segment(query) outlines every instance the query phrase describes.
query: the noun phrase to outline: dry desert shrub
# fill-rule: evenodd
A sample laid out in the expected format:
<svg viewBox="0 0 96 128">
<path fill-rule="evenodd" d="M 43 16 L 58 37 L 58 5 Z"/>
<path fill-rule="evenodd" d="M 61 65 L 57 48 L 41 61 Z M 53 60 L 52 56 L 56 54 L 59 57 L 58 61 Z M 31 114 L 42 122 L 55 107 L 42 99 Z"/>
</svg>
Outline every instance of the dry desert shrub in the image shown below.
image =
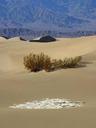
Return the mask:
<svg viewBox="0 0 96 128">
<path fill-rule="evenodd" d="M 32 72 L 35 72 L 40 71 L 44 69 L 47 71 L 49 71 L 51 67 L 51 61 L 50 57 L 44 54 L 45 53 L 36 54 L 30 53 L 30 54 L 24 57 L 24 64 L 26 68 Z"/>
<path fill-rule="evenodd" d="M 73 68 L 77 66 L 80 62 L 82 58 L 83 57 L 79 56 L 74 58 L 65 58 L 64 60 L 58 59 L 60 60 L 54 59 L 52 60 L 49 56 L 44 54 L 45 53 L 36 54 L 30 53 L 30 54 L 24 57 L 24 64 L 26 68 L 32 72 L 37 72 L 43 70 L 47 71 L 47 72 L 59 69 L 66 68 Z"/>
<path fill-rule="evenodd" d="M 62 68 L 73 68 L 77 66 L 80 62 L 82 58 L 81 56 L 78 56 L 74 58 L 65 58 L 62 63 Z"/>
<path fill-rule="evenodd" d="M 71 58 L 66 58 L 63 60 L 59 59 L 59 60 L 54 59 L 53 61 L 52 59 L 52 65 L 53 69 L 57 69 L 68 68 L 73 68 L 77 66 L 80 62 L 82 58 L 81 56 L 77 56 L 79 57 Z"/>
</svg>

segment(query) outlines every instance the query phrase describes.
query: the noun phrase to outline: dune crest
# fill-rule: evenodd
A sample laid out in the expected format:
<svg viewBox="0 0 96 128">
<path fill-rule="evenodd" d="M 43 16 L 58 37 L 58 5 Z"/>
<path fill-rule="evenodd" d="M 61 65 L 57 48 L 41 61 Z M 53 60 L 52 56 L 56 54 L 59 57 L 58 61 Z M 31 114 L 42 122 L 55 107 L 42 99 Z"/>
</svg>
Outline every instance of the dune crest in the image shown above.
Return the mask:
<svg viewBox="0 0 96 128">
<path fill-rule="evenodd" d="M 7 41 L 7 39 L 3 37 L 0 37 L 0 43 L 6 41 Z"/>
<path fill-rule="evenodd" d="M 15 41 L 13 42 L 17 41 L 20 41 L 20 38 L 18 37 L 12 37 L 14 38 L 10 38 L 9 41 Z"/>
<path fill-rule="evenodd" d="M 94 36 L 90 37 L 74 38 L 70 39 L 72 38 L 66 39 L 68 38 L 63 38 L 59 39 L 59 37 L 55 43 L 34 43 L 36 42 L 29 43 L 31 42 L 27 43 L 25 40 L 24 42 L 20 41 L 19 37 L 12 38 L 8 40 L 8 43 L 4 44 L 5 40 L 3 40 L 2 46 L 0 48 L 0 70 L 5 71 L 18 71 L 25 70 L 24 68 L 23 61 L 23 57 L 28 54 L 32 52 L 35 53 L 39 53 L 43 52 L 53 58 L 62 59 L 66 57 L 70 57 L 81 56 L 88 54 L 89 54 L 96 51 L 96 36 Z"/>
</svg>

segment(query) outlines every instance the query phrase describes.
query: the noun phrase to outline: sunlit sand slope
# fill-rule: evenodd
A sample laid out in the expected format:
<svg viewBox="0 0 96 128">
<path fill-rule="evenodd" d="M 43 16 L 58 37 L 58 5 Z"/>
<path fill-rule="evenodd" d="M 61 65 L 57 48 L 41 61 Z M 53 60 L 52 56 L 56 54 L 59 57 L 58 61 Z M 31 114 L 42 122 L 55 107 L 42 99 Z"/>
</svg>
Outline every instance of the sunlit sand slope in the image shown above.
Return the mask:
<svg viewBox="0 0 96 128">
<path fill-rule="evenodd" d="M 32 42 L 32 43 L 25 41 L 20 41 L 20 39 L 18 37 L 10 39 L 6 41 L 5 39 L 1 38 L 0 37 L 0 42 L 2 42 L 2 44 L 0 46 L 0 70 L 3 71 L 19 71 L 24 70 L 23 61 L 23 57 L 31 52 L 37 53 L 44 52 L 46 54 L 47 54 L 53 58 L 62 59 L 65 57 L 72 57 L 85 55 L 95 51 L 96 49 L 96 37 L 94 36 L 90 37 L 86 37 L 78 38 L 66 39 L 60 38 L 62 39 L 57 39 L 57 41 L 52 43 L 37 43 Z"/>
</svg>

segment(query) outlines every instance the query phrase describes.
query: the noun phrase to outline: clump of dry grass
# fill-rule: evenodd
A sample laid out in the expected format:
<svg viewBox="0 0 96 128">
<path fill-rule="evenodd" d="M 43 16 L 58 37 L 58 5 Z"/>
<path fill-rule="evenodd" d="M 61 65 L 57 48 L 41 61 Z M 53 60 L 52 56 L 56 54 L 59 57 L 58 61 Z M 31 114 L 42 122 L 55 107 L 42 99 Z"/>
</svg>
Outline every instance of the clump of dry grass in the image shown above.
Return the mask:
<svg viewBox="0 0 96 128">
<path fill-rule="evenodd" d="M 49 71 L 51 67 L 51 60 L 49 56 L 42 54 L 44 53 L 36 54 L 30 53 L 29 55 L 24 57 L 24 64 L 26 68 L 32 72 L 35 72 L 40 71 L 44 69 L 47 71 Z"/>
<path fill-rule="evenodd" d="M 45 53 L 36 54 L 30 53 L 30 54 L 24 57 L 24 64 L 26 68 L 32 72 L 37 72 L 43 70 L 47 71 L 47 72 L 59 69 L 66 68 L 73 68 L 77 66 L 80 62 L 82 58 L 83 57 L 79 56 L 74 58 L 66 58 L 63 60 L 59 59 L 59 60 L 54 59 L 52 60 L 49 56 L 44 54 Z"/>
<path fill-rule="evenodd" d="M 62 68 L 73 68 L 77 66 L 80 62 L 82 58 L 81 56 L 77 56 L 79 57 L 71 58 L 65 58 L 62 62 Z"/>
</svg>

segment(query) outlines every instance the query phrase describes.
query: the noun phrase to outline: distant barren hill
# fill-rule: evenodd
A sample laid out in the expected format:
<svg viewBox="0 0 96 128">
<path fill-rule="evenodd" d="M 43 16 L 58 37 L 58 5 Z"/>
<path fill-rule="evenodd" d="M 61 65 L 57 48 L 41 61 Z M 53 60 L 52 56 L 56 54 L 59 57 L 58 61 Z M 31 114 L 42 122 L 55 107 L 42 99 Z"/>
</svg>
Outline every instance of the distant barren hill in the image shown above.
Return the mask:
<svg viewBox="0 0 96 128">
<path fill-rule="evenodd" d="M 17 28 L 22 27 L 41 29 L 40 30 L 43 28 L 45 30 L 66 30 L 64 31 L 73 30 L 91 30 L 96 29 L 96 24 L 95 26 L 96 20 L 96 0 L 49 0 L 26 0 L 0 0 L 0 26 L 5 27 L 13 27 Z"/>
</svg>

